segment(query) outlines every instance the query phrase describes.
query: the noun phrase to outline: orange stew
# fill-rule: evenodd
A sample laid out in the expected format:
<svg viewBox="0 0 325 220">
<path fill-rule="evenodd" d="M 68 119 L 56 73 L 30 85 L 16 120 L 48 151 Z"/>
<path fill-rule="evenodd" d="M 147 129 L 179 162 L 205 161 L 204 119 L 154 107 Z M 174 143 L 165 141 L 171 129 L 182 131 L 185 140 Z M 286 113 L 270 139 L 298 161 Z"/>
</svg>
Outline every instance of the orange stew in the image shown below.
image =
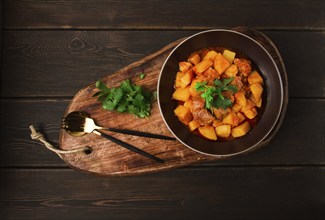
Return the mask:
<svg viewBox="0 0 325 220">
<path fill-rule="evenodd" d="M 177 73 L 174 86 L 175 90 L 172 96 L 173 99 L 178 101 L 174 112 L 178 119 L 187 126 L 192 131 L 209 140 L 227 140 L 240 137 L 246 135 L 254 126 L 258 117 L 262 112 L 262 101 L 263 97 L 264 81 L 259 71 L 251 61 L 244 56 L 239 55 L 229 49 L 221 48 L 205 48 L 191 54 L 186 61 L 179 62 L 179 69 Z"/>
</svg>

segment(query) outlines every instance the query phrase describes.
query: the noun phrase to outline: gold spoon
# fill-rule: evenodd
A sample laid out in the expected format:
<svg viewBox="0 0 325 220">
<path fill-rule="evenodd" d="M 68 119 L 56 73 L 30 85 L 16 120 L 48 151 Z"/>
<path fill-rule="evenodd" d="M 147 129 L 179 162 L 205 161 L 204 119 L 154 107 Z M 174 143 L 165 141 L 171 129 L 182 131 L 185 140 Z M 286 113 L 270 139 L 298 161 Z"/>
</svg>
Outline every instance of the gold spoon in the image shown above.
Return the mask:
<svg viewBox="0 0 325 220">
<path fill-rule="evenodd" d="M 73 136 L 81 136 L 87 133 L 94 133 L 107 139 L 115 143 L 132 151 L 152 159 L 163 164 L 163 160 L 148 153 L 132 145 L 122 141 L 114 137 L 99 131 L 101 129 L 113 131 L 121 133 L 134 135 L 147 137 L 165 139 L 170 140 L 174 140 L 176 139 L 166 136 L 160 135 L 142 132 L 130 130 L 119 129 L 107 128 L 101 127 L 96 125 L 93 119 L 88 116 L 85 112 L 75 111 L 70 113 L 63 119 L 61 124 L 61 128 L 65 129 L 67 132 Z"/>
</svg>

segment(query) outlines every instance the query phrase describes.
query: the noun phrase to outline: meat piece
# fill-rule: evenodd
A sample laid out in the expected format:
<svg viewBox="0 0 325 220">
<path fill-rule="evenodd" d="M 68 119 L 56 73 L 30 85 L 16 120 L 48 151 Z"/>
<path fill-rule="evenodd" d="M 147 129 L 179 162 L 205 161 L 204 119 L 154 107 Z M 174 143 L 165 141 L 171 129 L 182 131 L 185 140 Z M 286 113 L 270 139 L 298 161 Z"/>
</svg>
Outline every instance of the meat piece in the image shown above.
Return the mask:
<svg viewBox="0 0 325 220">
<path fill-rule="evenodd" d="M 224 91 L 222 92 L 222 96 L 229 99 L 233 102 L 234 102 L 234 96 L 233 92 L 228 90 L 229 91 Z"/>
<path fill-rule="evenodd" d="M 199 95 L 197 95 L 193 97 L 192 100 L 192 106 L 191 111 L 193 112 L 204 108 L 205 104 L 205 100 Z"/>
<path fill-rule="evenodd" d="M 218 108 L 213 108 L 213 112 L 215 116 L 218 120 L 222 120 L 228 113 L 228 109 Z"/>
<path fill-rule="evenodd" d="M 198 95 L 194 97 L 193 96 L 192 101 L 191 111 L 194 120 L 199 122 L 200 125 L 208 125 L 212 123 L 214 119 L 215 119 L 213 115 L 212 115 L 204 108 L 205 104 L 205 100 L 199 95 Z"/>
<path fill-rule="evenodd" d="M 242 83 L 241 77 L 236 76 L 231 83 L 233 85 L 237 87 L 237 88 L 239 92 L 241 90 L 243 86 L 243 81 Z"/>
<path fill-rule="evenodd" d="M 215 117 L 211 114 L 209 113 L 207 109 L 201 108 L 203 109 L 196 110 L 192 112 L 193 116 L 193 118 L 194 120 L 199 122 L 201 126 L 202 125 L 208 125 L 212 124 L 213 120 L 214 122 Z"/>
<path fill-rule="evenodd" d="M 214 81 L 214 79 L 219 79 L 220 77 L 220 75 L 214 68 L 210 67 L 210 68 L 203 72 L 202 75 L 203 76 L 208 80 L 204 80 L 207 81 Z"/>
<path fill-rule="evenodd" d="M 246 76 L 246 77 L 250 74 L 252 70 L 251 66 L 251 62 L 248 60 L 241 58 L 235 58 L 234 60 L 234 64 L 237 65 L 238 69 L 240 74 Z"/>
</svg>

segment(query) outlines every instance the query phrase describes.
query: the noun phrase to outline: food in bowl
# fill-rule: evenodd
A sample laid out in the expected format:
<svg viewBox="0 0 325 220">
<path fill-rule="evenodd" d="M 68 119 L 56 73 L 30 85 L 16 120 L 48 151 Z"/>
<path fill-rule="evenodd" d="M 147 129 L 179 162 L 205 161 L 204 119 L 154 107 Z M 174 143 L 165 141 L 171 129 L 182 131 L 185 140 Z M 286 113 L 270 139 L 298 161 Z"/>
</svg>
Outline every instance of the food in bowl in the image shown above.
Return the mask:
<svg viewBox="0 0 325 220">
<path fill-rule="evenodd" d="M 194 52 L 184 61 L 179 62 L 179 66 L 174 85 L 175 90 L 172 96 L 173 99 L 177 101 L 177 106 L 173 112 L 182 123 L 188 126 L 189 130 L 209 140 L 229 140 L 241 137 L 247 134 L 256 124 L 257 120 L 262 112 L 263 89 L 264 81 L 255 64 L 244 55 L 239 55 L 235 52 L 225 48 L 218 47 L 214 48 L 205 48 Z"/>
<path fill-rule="evenodd" d="M 157 97 L 159 109 L 166 126 L 173 135 L 185 146 L 197 152 L 211 156 L 222 157 L 228 157 L 245 153 L 259 148 L 264 145 L 276 127 L 280 116 L 283 105 L 284 90 L 280 72 L 270 53 L 258 42 L 245 34 L 233 30 L 215 29 L 197 33 L 187 38 L 177 45 L 170 53 L 162 66 L 157 85 Z M 245 58 L 244 55 L 252 62 L 252 69 L 255 69 L 263 78 L 262 108 L 255 108 L 261 112 L 256 117 L 257 122 L 249 132 L 239 138 L 229 138 L 224 141 L 220 138 L 216 141 L 212 141 L 206 138 L 202 138 L 201 134 L 197 135 L 199 131 L 191 132 L 190 129 L 177 119 L 174 112 L 180 101 L 173 100 L 172 96 L 175 91 L 175 76 L 179 69 L 179 63 L 187 60 L 191 54 L 204 48 L 214 48 L 220 46 L 229 50 L 236 52 L 237 58 Z"/>
</svg>

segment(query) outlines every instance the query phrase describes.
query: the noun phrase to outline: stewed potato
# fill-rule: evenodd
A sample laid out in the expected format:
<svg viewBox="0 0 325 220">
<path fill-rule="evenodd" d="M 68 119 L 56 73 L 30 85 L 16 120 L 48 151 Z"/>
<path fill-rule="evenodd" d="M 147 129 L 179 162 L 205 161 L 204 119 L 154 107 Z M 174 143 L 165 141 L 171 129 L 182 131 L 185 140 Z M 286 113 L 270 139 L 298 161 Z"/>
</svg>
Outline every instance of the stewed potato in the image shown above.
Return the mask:
<svg viewBox="0 0 325 220">
<path fill-rule="evenodd" d="M 212 141 L 221 140 L 229 140 L 241 137 L 247 134 L 255 125 L 259 117 L 263 110 L 263 105 L 264 81 L 262 75 L 254 64 L 243 55 L 237 55 L 237 53 L 231 50 L 223 48 L 204 48 L 191 54 L 185 61 L 179 62 L 179 68 L 176 74 L 174 86 L 175 90 L 171 98 L 177 101 L 177 106 L 174 112 L 177 118 L 183 123 L 188 126 L 190 131 L 200 135 L 202 137 Z"/>
</svg>

